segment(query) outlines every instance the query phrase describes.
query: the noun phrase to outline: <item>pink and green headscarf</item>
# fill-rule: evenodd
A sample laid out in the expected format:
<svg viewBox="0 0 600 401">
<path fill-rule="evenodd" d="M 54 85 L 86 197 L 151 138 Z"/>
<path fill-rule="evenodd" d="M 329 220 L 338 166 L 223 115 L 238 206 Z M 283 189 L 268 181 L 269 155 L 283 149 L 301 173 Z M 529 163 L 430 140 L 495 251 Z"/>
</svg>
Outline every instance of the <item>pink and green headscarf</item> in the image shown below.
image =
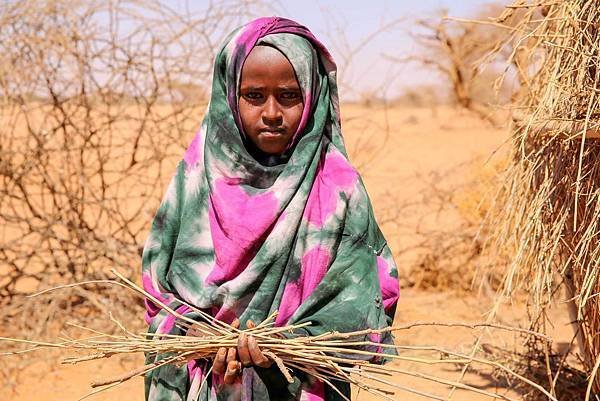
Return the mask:
<svg viewBox="0 0 600 401">
<path fill-rule="evenodd" d="M 335 65 L 329 53 L 308 29 L 288 19 L 274 17 L 256 19 L 230 35 L 216 57 L 210 103 L 200 128 L 178 166 L 154 219 L 144 249 L 142 261 L 142 280 L 145 289 L 181 313 L 194 318 L 194 313 L 177 301 L 182 300 L 228 323 L 239 317 L 243 329 L 248 320 L 260 322 L 277 310 L 276 325 L 312 323 L 298 335 L 316 335 L 333 330 L 344 332 L 388 326 L 392 321 L 398 296 L 397 270 L 389 248 L 375 220 L 371 204 L 360 176 L 349 162 L 341 134 Z M 270 45 L 283 53 L 294 68 L 304 98 L 304 109 L 299 129 L 285 154 L 268 163 L 255 157 L 248 148 L 238 112 L 239 83 L 243 62 L 256 45 Z M 220 376 L 208 373 L 211 361 L 191 361 L 187 367 L 165 366 L 150 372 L 145 379 L 146 399 L 150 401 L 239 401 L 305 400 L 316 401 L 341 399 L 337 392 L 320 382 L 296 372 L 294 384 L 288 384 L 276 368 L 244 368 L 240 384 L 224 385 Z M 184 334 L 175 318 L 148 300 L 146 316 L 150 332 Z M 369 339 L 384 344 L 393 342 L 391 334 Z M 337 383 L 337 388 L 349 396 L 348 385 Z M 157 356 L 148 354 L 147 363 L 153 362 Z"/>
</svg>

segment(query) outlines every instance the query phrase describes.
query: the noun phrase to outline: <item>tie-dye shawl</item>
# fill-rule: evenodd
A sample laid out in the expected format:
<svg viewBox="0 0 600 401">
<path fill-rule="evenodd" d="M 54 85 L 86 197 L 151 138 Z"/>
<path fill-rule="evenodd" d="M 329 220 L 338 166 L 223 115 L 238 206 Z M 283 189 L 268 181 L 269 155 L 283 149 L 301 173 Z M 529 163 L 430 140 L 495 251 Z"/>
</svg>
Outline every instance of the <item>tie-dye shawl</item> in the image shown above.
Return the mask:
<svg viewBox="0 0 600 401">
<path fill-rule="evenodd" d="M 389 248 L 375 220 L 369 199 L 359 175 L 349 162 L 341 135 L 335 65 L 329 53 L 307 28 L 284 18 L 260 18 L 242 27 L 230 35 L 215 61 L 211 100 L 201 126 L 178 166 L 153 221 L 144 249 L 142 278 L 144 288 L 179 312 L 194 317 L 194 313 L 176 301 L 181 299 L 228 323 L 239 317 L 243 328 L 249 319 L 258 323 L 277 310 L 276 325 L 312 322 L 301 334 L 315 335 L 332 330 L 344 332 L 389 326 L 394 314 L 398 293 L 397 271 Z M 298 79 L 305 104 L 300 125 L 284 162 L 274 165 L 262 165 L 246 150 L 237 101 L 242 65 L 250 50 L 259 43 L 276 47 L 290 60 Z M 244 368 L 240 384 L 222 385 L 222 377 L 208 373 L 210 362 L 199 360 L 182 367 L 167 365 L 148 373 L 145 378 L 146 399 L 153 401 L 176 400 L 240 400 L 244 401 L 293 400 L 315 401 L 341 399 L 329 386 L 297 372 L 295 383 L 290 386 L 277 369 Z M 148 300 L 146 317 L 150 332 L 184 334 L 173 317 Z M 370 341 L 392 343 L 392 336 L 371 336 Z M 335 386 L 349 396 L 349 386 L 339 383 Z M 147 363 L 154 362 L 155 356 L 148 355 Z"/>
</svg>

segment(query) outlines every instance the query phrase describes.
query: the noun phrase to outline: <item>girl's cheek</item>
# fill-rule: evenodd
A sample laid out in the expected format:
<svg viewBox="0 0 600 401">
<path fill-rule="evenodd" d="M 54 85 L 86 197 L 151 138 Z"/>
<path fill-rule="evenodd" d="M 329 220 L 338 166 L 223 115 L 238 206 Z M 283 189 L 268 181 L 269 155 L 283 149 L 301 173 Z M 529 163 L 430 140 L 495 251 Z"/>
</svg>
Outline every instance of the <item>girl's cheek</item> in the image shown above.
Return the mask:
<svg viewBox="0 0 600 401">
<path fill-rule="evenodd" d="M 254 108 L 245 101 L 240 101 L 239 108 L 240 118 L 245 129 L 249 128 L 254 123 L 252 122 L 256 120 Z"/>
<path fill-rule="evenodd" d="M 303 111 L 303 104 L 300 104 L 290 110 L 291 111 L 290 116 L 290 120 L 291 120 L 289 125 L 294 127 L 294 129 L 296 129 L 300 123 Z"/>
</svg>

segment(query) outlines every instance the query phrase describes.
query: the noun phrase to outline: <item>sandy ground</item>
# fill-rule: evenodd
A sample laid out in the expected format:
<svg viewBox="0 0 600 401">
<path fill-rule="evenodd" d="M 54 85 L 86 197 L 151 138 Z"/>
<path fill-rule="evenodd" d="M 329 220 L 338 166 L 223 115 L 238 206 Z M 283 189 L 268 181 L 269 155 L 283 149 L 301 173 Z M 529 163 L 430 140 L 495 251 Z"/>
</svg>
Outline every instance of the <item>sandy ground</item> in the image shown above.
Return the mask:
<svg viewBox="0 0 600 401">
<path fill-rule="evenodd" d="M 450 226 L 460 217 L 449 212 L 433 218 L 422 219 L 433 214 L 424 199 L 433 184 L 443 189 L 461 188 L 461 183 L 469 182 L 479 169 L 484 171 L 491 155 L 499 149 L 507 137 L 504 131 L 492 128 L 488 124 L 465 112 L 444 108 L 436 110 L 403 108 L 381 109 L 367 109 L 353 105 L 347 105 L 342 108 L 344 123 L 343 127 L 351 159 L 361 172 L 378 216 L 382 219 L 382 228 L 393 250 L 408 249 L 416 241 L 415 234 L 422 224 L 433 226 Z M 55 368 L 57 354 L 40 354 L 37 362 L 28 366 L 13 378 L 14 386 L 3 398 L 18 401 L 32 400 L 61 401 L 76 400 L 90 391 L 89 385 L 91 381 L 114 376 L 138 366 L 143 361 L 139 356 Z M 474 295 L 459 295 L 452 291 L 425 292 L 412 289 L 403 289 L 396 316 L 396 323 L 401 324 L 418 321 L 452 321 L 475 322 L 483 321 L 492 304 L 492 300 Z M 453 329 L 427 326 L 400 332 L 397 336 L 397 342 L 406 345 L 431 345 L 469 352 L 475 336 L 481 332 L 457 328 Z M 142 378 L 137 378 L 91 398 L 95 400 L 143 400 Z M 440 376 L 453 380 L 460 375 L 453 365 L 426 365 L 415 362 L 393 363 L 396 368 Z M 448 388 L 396 373 L 390 381 L 419 390 L 444 396 L 448 395 Z M 509 389 L 497 388 L 493 379 L 484 371 L 466 374 L 465 382 L 484 390 L 511 394 Z M 519 324 L 524 315 L 524 308 L 520 304 L 505 305 L 501 315 L 505 324 Z M 492 331 L 484 336 L 483 342 L 509 346 L 517 341 L 513 333 Z M 554 329 L 557 341 L 570 341 L 570 328 L 566 323 L 566 314 L 557 309 L 557 324 Z M 416 254 L 408 251 L 400 253 L 397 259 L 401 275 L 411 274 Z M 488 396 L 458 391 L 452 400 L 489 400 Z M 418 395 L 399 391 L 391 398 L 405 401 L 426 399 Z M 372 396 L 354 393 L 353 399 L 374 400 Z M 411 355 L 432 357 L 432 354 L 415 351 Z"/>
</svg>

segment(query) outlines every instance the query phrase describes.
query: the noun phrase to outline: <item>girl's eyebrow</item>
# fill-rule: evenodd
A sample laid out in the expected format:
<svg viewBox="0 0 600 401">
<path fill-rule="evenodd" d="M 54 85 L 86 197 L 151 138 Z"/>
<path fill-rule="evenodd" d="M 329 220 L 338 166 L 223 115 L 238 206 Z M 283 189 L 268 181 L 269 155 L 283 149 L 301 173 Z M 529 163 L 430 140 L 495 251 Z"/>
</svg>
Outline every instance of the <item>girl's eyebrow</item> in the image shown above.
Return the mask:
<svg viewBox="0 0 600 401">
<path fill-rule="evenodd" d="M 300 91 L 300 90 L 299 86 L 295 85 L 296 86 L 290 85 L 282 85 L 284 86 L 280 86 L 279 89 L 290 91 Z"/>
<path fill-rule="evenodd" d="M 300 91 L 300 90 L 299 86 L 295 85 L 283 85 L 276 87 L 280 90 L 287 91 Z M 261 91 L 265 90 L 265 87 L 261 86 L 242 86 L 239 90 L 246 91 Z"/>
</svg>

